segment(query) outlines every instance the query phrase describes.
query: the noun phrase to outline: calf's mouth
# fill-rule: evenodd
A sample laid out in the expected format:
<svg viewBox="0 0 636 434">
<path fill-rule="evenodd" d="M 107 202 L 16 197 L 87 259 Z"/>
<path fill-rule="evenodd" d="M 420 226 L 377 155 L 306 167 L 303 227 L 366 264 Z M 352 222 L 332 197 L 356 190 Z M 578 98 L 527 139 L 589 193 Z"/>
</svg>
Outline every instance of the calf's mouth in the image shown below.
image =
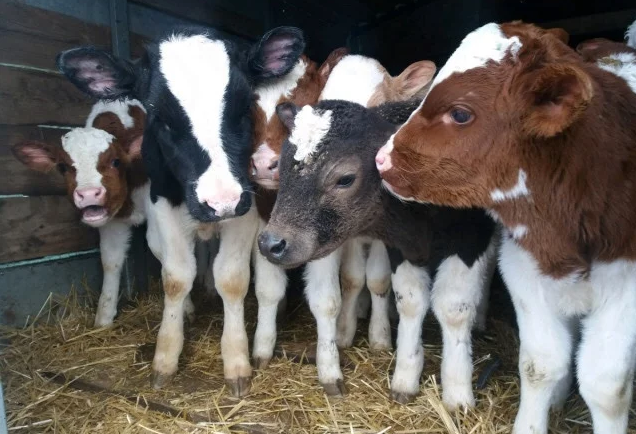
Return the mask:
<svg viewBox="0 0 636 434">
<path fill-rule="evenodd" d="M 80 210 L 83 222 L 87 224 L 92 225 L 100 223 L 107 219 L 108 215 L 108 210 L 103 206 L 95 205 L 91 205 L 85 207 Z"/>
</svg>

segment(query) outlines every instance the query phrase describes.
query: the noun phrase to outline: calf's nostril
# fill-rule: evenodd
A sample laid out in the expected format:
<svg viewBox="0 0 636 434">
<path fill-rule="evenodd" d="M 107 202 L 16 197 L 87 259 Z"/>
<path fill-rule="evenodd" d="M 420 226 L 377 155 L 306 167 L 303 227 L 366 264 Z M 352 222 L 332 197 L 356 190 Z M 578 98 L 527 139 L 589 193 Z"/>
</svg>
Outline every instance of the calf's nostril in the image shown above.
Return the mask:
<svg viewBox="0 0 636 434">
<path fill-rule="evenodd" d="M 275 256 L 281 256 L 284 252 L 286 248 L 286 241 L 283 239 L 281 239 L 276 242 L 272 243 L 269 247 L 269 251 Z"/>
<path fill-rule="evenodd" d="M 278 168 L 279 163 L 278 159 L 274 161 L 273 161 L 268 168 L 268 169 L 273 171 L 274 170 Z"/>
</svg>

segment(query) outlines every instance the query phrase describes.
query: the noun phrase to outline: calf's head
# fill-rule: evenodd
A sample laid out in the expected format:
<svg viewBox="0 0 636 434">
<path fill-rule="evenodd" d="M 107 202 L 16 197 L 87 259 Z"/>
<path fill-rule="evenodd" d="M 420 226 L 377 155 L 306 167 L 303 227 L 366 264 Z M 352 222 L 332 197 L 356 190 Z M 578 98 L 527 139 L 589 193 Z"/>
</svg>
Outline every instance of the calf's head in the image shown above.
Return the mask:
<svg viewBox="0 0 636 434">
<path fill-rule="evenodd" d="M 333 68 L 348 51 L 346 48 L 338 48 L 332 52 L 320 67 L 314 62 L 303 55 L 292 70 L 283 77 L 263 83 L 256 88 L 257 99 L 254 109 L 254 120 L 253 152 L 251 160 L 252 179 L 262 187 L 266 189 L 277 190 L 279 183 L 279 169 L 278 164 L 282 146 L 289 133 L 275 112 L 277 105 L 286 102 L 290 102 L 297 106 L 302 106 L 316 103 Z"/>
<path fill-rule="evenodd" d="M 567 130 L 579 122 L 594 93 L 592 84 L 581 58 L 564 43 L 564 32 L 559 30 L 544 30 L 529 24 L 515 22 L 501 25 L 492 23 L 479 28 L 467 36 L 436 77 L 424 101 L 408 120 L 377 154 L 376 163 L 386 187 L 399 197 L 443 205 L 462 207 L 490 207 L 493 203 L 529 195 L 527 179 L 538 162 L 558 159 L 564 145 L 562 140 Z"/>
<path fill-rule="evenodd" d="M 294 27 L 281 27 L 268 32 L 254 46 L 243 48 L 207 29 L 188 29 L 178 30 L 154 44 L 149 45 L 144 56 L 134 63 L 115 58 L 107 52 L 88 47 L 82 47 L 62 52 L 57 59 L 58 68 L 81 90 L 99 99 L 138 98 L 149 111 L 143 149 L 144 160 L 155 189 L 166 180 L 166 169 L 180 185 L 180 192 L 170 196 L 173 201 L 185 201 L 192 216 L 201 221 L 212 221 L 244 214 L 251 206 L 250 184 L 248 174 L 252 128 L 251 110 L 254 86 L 263 81 L 285 75 L 293 68 L 304 48 L 302 32 Z"/>
<path fill-rule="evenodd" d="M 365 229 L 364 224 L 371 224 L 381 204 L 381 181 L 374 164 L 375 153 L 395 129 L 393 125 L 385 121 L 373 112 L 357 104 L 343 101 L 323 101 L 314 107 L 306 106 L 301 109 L 289 103 L 278 106 L 277 111 L 280 118 L 291 131 L 289 139 L 284 143 L 280 160 L 281 178 L 278 196 L 270 221 L 258 240 L 260 252 L 271 261 L 285 267 L 293 267 L 329 254 L 350 237 Z"/>
<path fill-rule="evenodd" d="M 130 201 L 131 180 L 133 176 L 129 171 L 138 169 L 134 164 L 140 160 L 141 146 L 145 114 L 143 108 L 136 102 L 116 102 L 95 105 L 86 128 L 75 128 L 62 137 L 62 146 L 35 141 L 26 141 L 14 145 L 12 150 L 17 159 L 30 168 L 45 173 L 56 168 L 65 179 L 69 197 L 81 213 L 82 222 L 93 227 L 102 226 L 123 211 Z"/>
</svg>

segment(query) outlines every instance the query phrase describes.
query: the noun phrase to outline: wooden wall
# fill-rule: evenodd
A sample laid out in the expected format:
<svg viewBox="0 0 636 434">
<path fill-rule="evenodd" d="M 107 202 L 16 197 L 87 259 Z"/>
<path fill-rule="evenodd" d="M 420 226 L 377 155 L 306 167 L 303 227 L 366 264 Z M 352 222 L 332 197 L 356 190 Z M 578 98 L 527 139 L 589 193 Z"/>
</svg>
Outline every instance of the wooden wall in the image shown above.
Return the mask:
<svg viewBox="0 0 636 434">
<path fill-rule="evenodd" d="M 71 127 L 83 125 L 92 103 L 54 69 L 55 55 L 62 50 L 83 44 L 88 44 L 110 49 L 110 27 L 90 24 L 75 18 L 27 5 L 20 1 L 4 0 L 0 3 L 0 263 L 16 261 L 95 248 L 98 244 L 97 232 L 79 223 L 77 211 L 67 198 L 62 177 L 56 172 L 44 175 L 30 171 L 16 160 L 10 152 L 11 145 L 26 139 L 40 140 L 59 145 L 61 136 Z M 141 53 L 143 41 L 139 35 L 131 35 L 131 52 Z"/>
</svg>

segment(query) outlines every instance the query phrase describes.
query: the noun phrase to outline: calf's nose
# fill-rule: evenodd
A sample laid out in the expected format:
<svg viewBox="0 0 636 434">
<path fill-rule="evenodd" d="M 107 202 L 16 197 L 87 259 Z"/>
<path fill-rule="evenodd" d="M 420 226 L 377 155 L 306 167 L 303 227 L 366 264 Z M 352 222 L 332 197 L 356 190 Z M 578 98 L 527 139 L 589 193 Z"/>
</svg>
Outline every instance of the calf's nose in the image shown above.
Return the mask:
<svg viewBox="0 0 636 434">
<path fill-rule="evenodd" d="M 236 208 L 240 200 L 240 196 L 232 200 L 225 201 L 213 200 L 215 199 L 206 200 L 207 205 L 214 210 L 216 216 L 220 218 L 226 218 L 234 216 Z"/>
<path fill-rule="evenodd" d="M 278 180 L 279 176 L 278 166 L 279 160 L 279 156 L 266 145 L 261 145 L 256 153 L 253 154 L 251 161 L 253 177 L 257 180 L 261 179 Z"/>
<path fill-rule="evenodd" d="M 80 207 L 84 207 L 92 205 L 97 205 L 102 206 L 104 201 L 106 190 L 102 187 L 93 187 L 89 188 L 74 189 L 73 198 L 76 206 Z"/>
<path fill-rule="evenodd" d="M 386 149 L 386 144 L 378 152 L 375 158 L 376 166 L 379 172 L 382 173 L 387 171 L 391 169 L 392 165 L 390 153 Z"/>
<path fill-rule="evenodd" d="M 259 249 L 262 254 L 269 259 L 278 260 L 282 259 L 287 251 L 287 243 L 285 239 L 274 234 L 268 232 L 264 232 L 259 235 L 258 240 Z"/>
</svg>

